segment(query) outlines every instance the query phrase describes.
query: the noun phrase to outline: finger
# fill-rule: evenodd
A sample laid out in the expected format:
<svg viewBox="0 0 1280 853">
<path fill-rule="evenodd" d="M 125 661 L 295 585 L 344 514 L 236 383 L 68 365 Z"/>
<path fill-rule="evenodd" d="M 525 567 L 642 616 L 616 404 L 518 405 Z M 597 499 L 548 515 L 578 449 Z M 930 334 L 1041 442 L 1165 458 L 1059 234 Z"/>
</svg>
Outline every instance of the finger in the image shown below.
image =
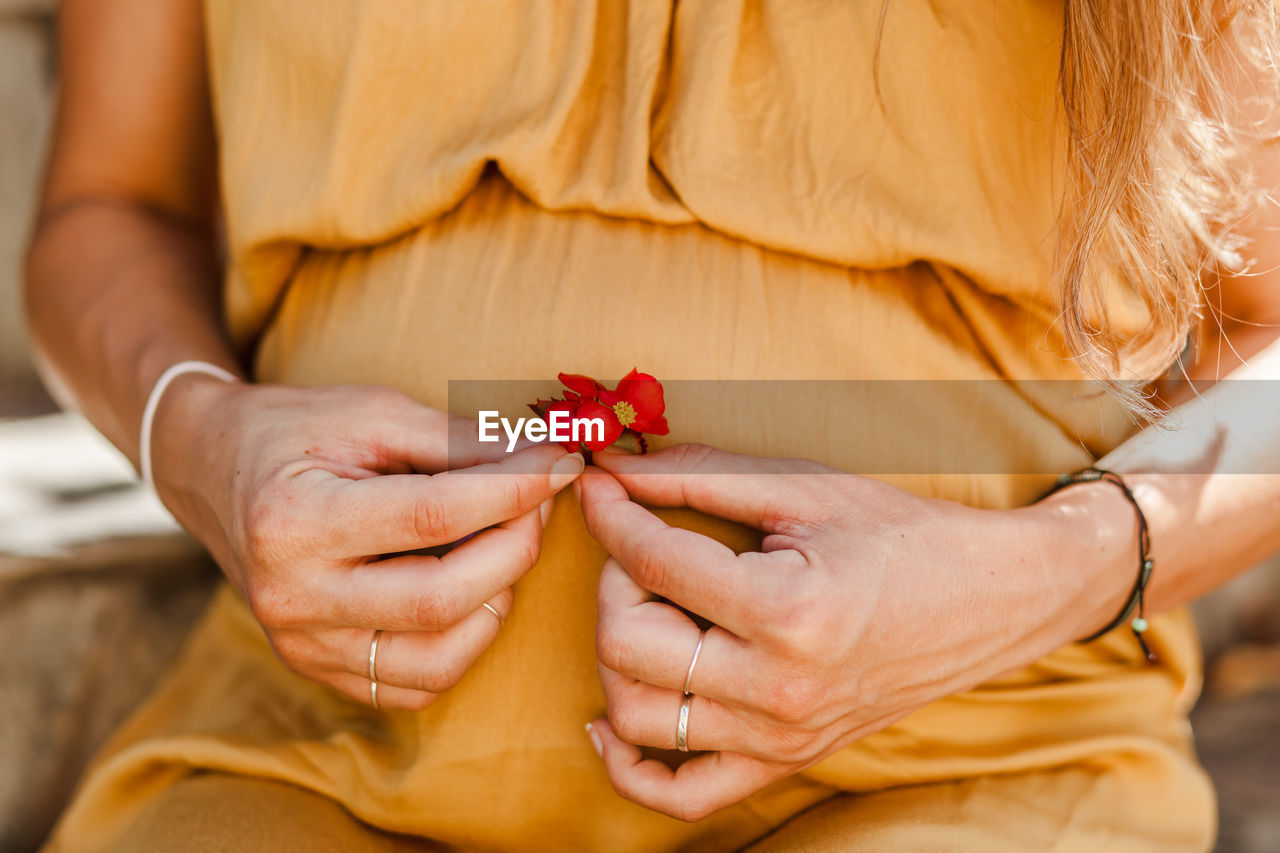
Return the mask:
<svg viewBox="0 0 1280 853">
<path fill-rule="evenodd" d="M 408 463 L 409 470 L 432 474 L 455 468 L 469 467 L 486 462 L 496 462 L 508 455 L 506 442 L 479 442 L 478 419 L 458 416 L 423 404 L 397 389 L 387 386 L 356 386 L 355 390 L 364 395 L 359 402 L 365 416 L 361 420 L 362 435 L 367 437 L 377 455 L 387 463 L 384 470 L 398 468 L 394 463 Z M 341 397 L 339 402 L 350 403 L 352 386 L 337 386 L 330 390 Z M 521 434 L 516 446 L 522 449 L 535 445 Z"/>
<path fill-rule="evenodd" d="M 655 598 L 637 585 L 615 560 L 609 558 L 602 569 L 598 591 L 597 655 L 600 662 L 612 670 L 650 685 L 683 692 L 689 676 L 689 691 L 735 707 L 751 707 L 755 696 L 759 693 L 754 676 L 760 665 L 748 643 L 717 626 L 712 626 L 704 633 L 685 613 Z M 690 673 L 696 651 L 697 660 Z"/>
<path fill-rule="evenodd" d="M 794 568 L 798 553 L 787 550 L 738 556 L 724 544 L 692 531 L 669 526 L 648 510 L 631 501 L 619 482 L 603 472 L 590 470 L 581 479 L 581 505 L 588 530 L 626 570 L 639 586 L 725 627 L 739 636 L 749 636 L 754 602 L 775 594 L 784 569 Z"/>
<path fill-rule="evenodd" d="M 416 555 L 366 562 L 350 568 L 338 568 L 318 575 L 315 583 L 324 600 L 319 617 L 327 625 L 402 632 L 441 631 L 459 622 L 516 582 L 534 566 L 539 558 L 542 527 L 540 507 L 482 532 L 441 556 Z"/>
<path fill-rule="evenodd" d="M 832 469 L 807 460 L 779 459 L 731 453 L 702 445 L 682 444 L 643 455 L 604 451 L 593 456 L 593 463 L 615 476 L 635 500 L 652 506 L 673 507 L 687 506 L 717 517 L 728 519 L 770 533 L 786 532 L 787 523 L 798 519 L 811 522 L 825 511 L 812 486 L 815 475 L 837 473 Z"/>
<path fill-rule="evenodd" d="M 629 744 L 672 750 L 677 748 L 677 730 L 681 708 L 686 696 L 680 692 L 657 687 L 634 680 L 600 665 L 600 677 L 607 701 L 609 722 L 616 736 Z M 780 732 L 759 721 L 748 720 L 715 700 L 695 694 L 691 697 L 686 729 L 686 745 L 690 751 L 731 751 L 764 760 L 776 757 Z M 786 746 L 800 747 L 807 741 L 797 734 Z"/>
<path fill-rule="evenodd" d="M 419 711 L 428 707 L 437 699 L 437 694 L 421 691 L 407 689 L 379 682 L 377 689 L 377 704 L 380 709 Z M 366 677 L 343 672 L 323 672 L 312 676 L 314 680 L 325 684 L 366 705 L 373 704 L 372 700 L 371 681 Z"/>
<path fill-rule="evenodd" d="M 681 764 L 673 769 L 658 759 L 644 759 L 641 749 L 618 738 L 613 732 L 607 719 L 601 717 L 590 724 L 601 745 L 603 761 L 612 786 L 623 797 L 646 807 L 686 821 L 700 820 L 718 810 L 741 800 L 787 774 L 788 769 L 732 752 L 705 753 Z"/>
<path fill-rule="evenodd" d="M 316 492 L 305 520 L 309 530 L 326 531 L 319 542 L 321 554 L 338 560 L 419 549 L 453 542 L 469 534 L 533 510 L 580 475 L 584 463 L 581 454 L 566 454 L 559 446 L 545 445 L 515 453 L 501 461 L 434 475 L 386 475 L 357 480 L 338 479 L 317 472 L 323 479 L 315 485 Z"/>
<path fill-rule="evenodd" d="M 499 617 L 505 619 L 514 597 L 509 589 L 485 602 L 493 607 L 497 614 L 482 606 L 469 614 L 447 630 L 434 632 L 384 632 L 379 635 L 375 661 L 375 675 L 380 683 L 427 692 L 441 693 L 453 688 L 469 668 L 492 643 L 502 627 Z M 364 629 L 339 629 L 303 636 L 315 649 L 309 653 L 314 665 L 328 670 L 368 676 L 373 633 Z"/>
<path fill-rule="evenodd" d="M 515 439 L 509 450 L 509 440 L 505 437 L 500 441 L 479 441 L 479 419 L 448 415 L 448 456 L 446 465 L 430 472 L 464 469 L 491 462 L 499 462 L 519 451 L 546 445 L 529 439 L 522 431 Z"/>
</svg>

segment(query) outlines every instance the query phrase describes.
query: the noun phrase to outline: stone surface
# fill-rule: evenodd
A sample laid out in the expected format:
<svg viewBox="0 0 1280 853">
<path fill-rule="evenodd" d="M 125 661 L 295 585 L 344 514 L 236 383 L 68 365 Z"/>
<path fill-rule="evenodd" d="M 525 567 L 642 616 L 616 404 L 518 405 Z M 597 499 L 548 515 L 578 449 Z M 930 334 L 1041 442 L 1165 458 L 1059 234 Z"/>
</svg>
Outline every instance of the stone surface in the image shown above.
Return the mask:
<svg viewBox="0 0 1280 853">
<path fill-rule="evenodd" d="M 0 851 L 34 850 L 51 826 L 88 760 L 123 719 L 149 692 L 177 652 L 219 577 L 216 567 L 190 539 L 182 534 L 157 500 L 139 485 L 129 462 L 78 416 L 59 415 L 0 423 L 0 722 Z"/>
<path fill-rule="evenodd" d="M 62 414 L 0 423 L 0 552 L 11 556 L 56 557 L 75 547 L 121 537 L 178 533 L 179 529 L 157 498 L 139 485 L 130 462 L 79 416 Z"/>
<path fill-rule="evenodd" d="M 1219 835 L 1216 853 L 1274 853 L 1280 849 L 1280 687 L 1231 698 L 1219 698 L 1208 694 L 1193 712 L 1192 719 L 1200 759 L 1213 779 L 1219 800 Z"/>
<path fill-rule="evenodd" d="M 57 817 L 87 763 L 124 718 L 148 694 L 181 647 L 189 629 L 207 603 L 218 571 L 187 538 L 173 536 L 117 540 L 74 549 L 59 558 L 0 559 L 0 746 L 0 851 L 36 850 Z"/>
</svg>

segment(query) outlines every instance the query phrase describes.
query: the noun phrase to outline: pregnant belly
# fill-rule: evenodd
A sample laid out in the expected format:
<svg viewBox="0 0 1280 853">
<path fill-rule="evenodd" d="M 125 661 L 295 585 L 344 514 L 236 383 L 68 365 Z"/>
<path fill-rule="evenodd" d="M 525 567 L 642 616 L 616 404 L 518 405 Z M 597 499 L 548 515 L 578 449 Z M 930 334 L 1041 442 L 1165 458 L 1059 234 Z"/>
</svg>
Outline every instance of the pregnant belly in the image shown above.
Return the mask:
<svg viewBox="0 0 1280 853">
<path fill-rule="evenodd" d="M 530 399 L 527 385 L 475 380 L 537 380 L 550 392 L 558 370 L 617 378 L 636 365 L 668 382 L 669 441 L 699 441 L 750 454 L 807 456 L 847 470 L 863 470 L 870 459 L 899 461 L 899 486 L 986 506 L 1016 506 L 1044 487 L 1044 477 L 930 474 L 929 463 L 980 447 L 1008 470 L 1067 470 L 1089 458 L 1061 424 L 1012 388 L 989 382 L 977 401 L 973 384 L 937 381 L 994 379 L 999 371 L 989 342 L 981 347 L 954 291 L 926 265 L 879 273 L 852 271 L 762 249 L 695 226 L 674 227 L 538 210 L 497 178 L 487 180 L 452 213 L 394 243 L 358 251 L 309 254 L 299 269 L 257 355 L 259 379 L 302 384 L 369 383 L 395 385 L 431 405 L 474 416 L 478 407 L 516 411 Z M 1063 714 L 1028 715 L 1039 685 L 1127 665 L 1101 644 L 1065 651 L 1060 664 L 1044 663 L 994 695 L 1001 725 L 976 730 L 963 720 L 974 699 L 948 700 L 926 710 L 905 736 L 898 725 L 697 825 L 681 824 L 640 808 L 614 795 L 582 729 L 605 709 L 594 654 L 596 580 L 606 553 L 587 533 L 571 490 L 560 495 L 543 539 L 540 563 L 516 585 L 514 607 L 499 637 L 454 689 L 424 712 L 397 725 L 393 758 L 380 746 L 334 738 L 326 761 L 365 767 L 362 818 L 466 846 L 671 849 L 714 837 L 727 848 L 739 847 L 840 788 L 866 789 L 1019 766 L 1047 760 L 1007 739 L 1008 731 L 1060 745 L 1082 737 L 1092 718 L 1085 689 L 1078 704 L 1058 696 Z M 744 550 L 758 543 L 753 532 L 687 511 L 665 511 L 663 517 Z M 896 380 L 895 387 L 927 383 L 868 418 L 868 402 L 839 381 Z M 823 381 L 826 394 L 784 406 L 760 406 L 757 392 L 783 380 Z M 1079 748 L 1055 751 L 1058 761 L 1094 748 L 1081 740 Z"/>
<path fill-rule="evenodd" d="M 972 316 L 962 313 L 951 282 L 924 264 L 879 272 L 851 270 L 765 249 L 695 225 L 671 227 L 582 213 L 551 213 L 530 205 L 498 176 L 487 178 L 455 211 L 393 243 L 356 251 L 309 253 L 301 265 L 258 351 L 259 378 L 301 384 L 364 383 L 395 385 L 431 405 L 473 418 L 482 407 L 518 416 L 535 395 L 554 393 L 560 370 L 616 379 L 635 366 L 667 382 L 671 435 L 663 442 L 696 441 L 751 454 L 810 457 L 845 470 L 876 474 L 916 490 L 997 506 L 1023 501 L 1041 487 L 1038 480 L 932 476 L 947 473 L 1004 474 L 1060 471 L 1087 463 L 1081 442 L 1015 388 L 1000 384 L 991 353 L 1007 341 L 976 342 Z M 970 313 L 983 305 L 981 295 L 966 294 Z"/>
</svg>

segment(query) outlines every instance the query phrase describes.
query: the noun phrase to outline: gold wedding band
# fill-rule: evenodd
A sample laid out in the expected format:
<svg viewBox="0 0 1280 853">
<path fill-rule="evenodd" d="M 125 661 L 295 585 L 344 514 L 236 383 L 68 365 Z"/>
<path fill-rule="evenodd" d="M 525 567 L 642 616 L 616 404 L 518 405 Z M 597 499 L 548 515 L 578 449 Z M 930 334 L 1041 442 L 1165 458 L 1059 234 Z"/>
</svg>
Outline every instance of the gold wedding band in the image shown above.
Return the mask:
<svg viewBox="0 0 1280 853">
<path fill-rule="evenodd" d="M 376 709 L 380 708 L 377 695 L 378 683 L 376 675 L 376 659 L 379 641 L 383 633 L 380 629 L 375 631 L 373 637 L 370 648 L 369 658 L 370 697 L 372 706 Z"/>
<path fill-rule="evenodd" d="M 684 752 L 689 752 L 687 740 L 689 714 L 694 696 L 691 694 L 686 694 L 680 708 L 678 722 L 676 732 L 676 746 L 679 751 Z"/>
<path fill-rule="evenodd" d="M 691 661 L 688 668 L 683 690 L 685 696 L 691 695 L 691 681 L 700 653 L 706 635 L 705 631 L 700 632 L 698 641 Z"/>
<path fill-rule="evenodd" d="M 504 618 L 500 612 L 493 606 L 487 602 L 481 604 L 482 606 L 494 615 L 498 620 L 500 628 L 503 627 L 504 622 Z"/>
</svg>

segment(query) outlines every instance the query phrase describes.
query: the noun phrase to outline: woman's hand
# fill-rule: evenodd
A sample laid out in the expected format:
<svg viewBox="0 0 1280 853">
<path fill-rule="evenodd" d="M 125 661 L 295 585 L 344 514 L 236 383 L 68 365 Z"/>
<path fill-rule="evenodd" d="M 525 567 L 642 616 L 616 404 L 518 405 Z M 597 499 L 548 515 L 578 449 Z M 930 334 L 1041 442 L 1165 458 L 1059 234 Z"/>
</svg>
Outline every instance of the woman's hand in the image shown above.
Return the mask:
<svg viewBox="0 0 1280 853">
<path fill-rule="evenodd" d="M 520 450 L 496 462 L 465 458 L 460 435 L 475 436 L 456 419 L 452 456 L 449 447 L 450 417 L 389 388 L 360 386 L 305 388 L 232 384 L 194 374 L 175 380 L 159 407 L 152 444 L 157 491 L 176 516 L 211 552 L 249 604 L 280 657 L 292 670 L 366 702 L 370 701 L 369 658 L 373 631 L 383 630 L 377 654 L 378 699 L 381 707 L 421 709 L 454 684 L 496 636 L 501 623 L 484 605 L 505 616 L 512 604 L 511 586 L 536 563 L 548 501 L 582 471 L 582 457 L 551 445 Z M 397 553 L 450 544 L 481 531 L 442 556 Z"/>
<path fill-rule="evenodd" d="M 991 511 L 915 496 L 885 484 L 806 461 L 762 459 L 687 444 L 642 457 L 601 452 L 578 486 L 588 528 L 610 553 L 600 581 L 597 647 L 609 715 L 592 723 L 610 779 L 621 796 L 678 818 L 695 820 L 728 805 L 937 699 L 1029 663 L 1090 629 L 1120 608 L 1132 576 L 1121 567 L 1133 559 L 1132 516 L 1125 505 L 1107 506 L 1121 522 L 1081 538 L 1076 515 L 1041 505 L 1023 510 Z M 631 499 L 657 507 L 690 507 L 765 532 L 762 551 L 738 554 L 707 536 L 670 526 Z M 711 621 L 693 672 L 687 734 L 689 750 L 705 753 L 672 769 L 662 761 L 644 758 L 639 747 L 675 748 L 682 693 L 699 637 L 699 626 L 672 603 Z M 1074 536 L 1072 556 L 1105 564 L 1115 581 L 1090 584 L 1083 573 L 1061 571 L 1062 536 Z M 1087 499 L 1124 502 L 1103 488 Z"/>
</svg>

